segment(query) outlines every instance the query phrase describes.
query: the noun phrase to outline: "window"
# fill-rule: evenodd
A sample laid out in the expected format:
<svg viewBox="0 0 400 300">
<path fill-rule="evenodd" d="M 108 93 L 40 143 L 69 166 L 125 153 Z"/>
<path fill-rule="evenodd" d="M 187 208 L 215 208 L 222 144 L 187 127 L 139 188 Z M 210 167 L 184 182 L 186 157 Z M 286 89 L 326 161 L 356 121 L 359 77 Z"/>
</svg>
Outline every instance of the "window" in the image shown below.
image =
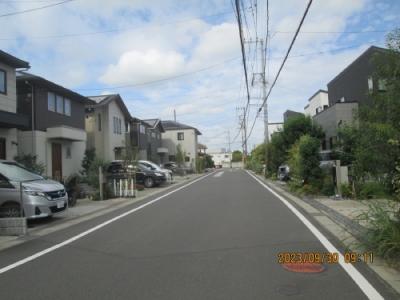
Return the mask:
<svg viewBox="0 0 400 300">
<path fill-rule="evenodd" d="M 48 110 L 51 111 L 55 112 L 56 111 L 55 94 L 50 92 L 48 92 Z"/>
<path fill-rule="evenodd" d="M 64 101 L 64 112 L 66 116 L 71 116 L 71 102 L 70 100 L 65 98 Z"/>
<path fill-rule="evenodd" d="M 0 138 L 0 159 L 1 159 L 5 160 L 6 158 L 6 139 L 4 138 Z"/>
<path fill-rule="evenodd" d="M 56 112 L 62 114 L 64 113 L 64 109 L 63 98 L 62 96 L 56 95 Z"/>
<path fill-rule="evenodd" d="M 113 117 L 113 133 L 116 134 L 117 132 L 117 122 L 116 117 Z"/>
<path fill-rule="evenodd" d="M 8 179 L 1 174 L 0 175 L 0 188 L 2 188 L 13 189 L 14 187 L 8 180 Z"/>
<path fill-rule="evenodd" d="M 125 123 L 125 132 L 128 133 L 130 132 L 130 124 L 129 123 Z"/>
<path fill-rule="evenodd" d="M 184 140 L 184 133 L 182 132 L 178 132 L 177 135 L 177 139 L 180 140 Z"/>
<path fill-rule="evenodd" d="M 66 158 L 69 159 L 71 158 L 71 147 L 68 146 L 66 149 Z"/>
<path fill-rule="evenodd" d="M 5 94 L 7 93 L 7 82 L 6 73 L 5 71 L 0 69 L 0 93 Z"/>
<path fill-rule="evenodd" d="M 324 105 L 323 107 L 323 111 L 324 110 L 328 109 L 329 106 L 328 105 Z"/>
<path fill-rule="evenodd" d="M 190 157 L 188 156 L 185 157 L 185 162 L 190 162 Z"/>
<path fill-rule="evenodd" d="M 141 134 L 145 134 L 145 126 L 141 124 L 140 126 L 140 130 L 139 128 Z"/>
<path fill-rule="evenodd" d="M 175 155 L 169 155 L 169 161 L 175 162 L 176 160 L 176 159 Z"/>
<path fill-rule="evenodd" d="M 373 90 L 373 81 L 372 77 L 368 77 L 368 89 L 371 93 Z"/>
<path fill-rule="evenodd" d="M 102 129 L 102 123 L 101 114 L 98 114 L 98 131 L 101 131 Z"/>
<path fill-rule="evenodd" d="M 118 134 L 122 134 L 122 121 L 119 117 L 118 120 Z"/>
<path fill-rule="evenodd" d="M 152 132 L 151 135 L 153 138 L 156 138 L 156 133 L 154 132 Z"/>
</svg>

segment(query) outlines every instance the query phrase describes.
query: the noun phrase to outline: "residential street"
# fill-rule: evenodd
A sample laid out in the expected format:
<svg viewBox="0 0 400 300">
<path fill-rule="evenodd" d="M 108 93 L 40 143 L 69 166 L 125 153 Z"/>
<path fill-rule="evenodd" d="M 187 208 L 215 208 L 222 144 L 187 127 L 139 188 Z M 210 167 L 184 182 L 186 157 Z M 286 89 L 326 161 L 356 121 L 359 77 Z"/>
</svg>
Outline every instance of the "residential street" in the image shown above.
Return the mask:
<svg viewBox="0 0 400 300">
<path fill-rule="evenodd" d="M 328 252 L 322 244 L 293 212 L 279 199 L 243 170 L 226 169 L 208 175 L 164 197 L 154 196 L 147 200 L 97 218 L 40 238 L 33 237 L 29 242 L 0 252 L 0 299 L 288 299 L 367 299 L 366 295 L 339 264 L 324 265 L 325 271 L 313 274 L 289 272 L 278 263 L 278 252 Z M 395 296 L 361 264 L 354 265 L 383 298 L 390 299 Z M 89 233 L 76 236 L 136 207 L 140 208 Z M 22 260 L 48 248 L 48 253 L 41 253 L 37 258 L 26 262 Z M 7 270 L 3 268 L 17 262 L 18 266 Z M 140 206 L 155 199 L 149 206 Z M 63 242 L 75 236 L 75 241 Z M 363 284 L 364 291 L 369 289 Z M 330 240 L 336 247 L 336 241 Z"/>
</svg>

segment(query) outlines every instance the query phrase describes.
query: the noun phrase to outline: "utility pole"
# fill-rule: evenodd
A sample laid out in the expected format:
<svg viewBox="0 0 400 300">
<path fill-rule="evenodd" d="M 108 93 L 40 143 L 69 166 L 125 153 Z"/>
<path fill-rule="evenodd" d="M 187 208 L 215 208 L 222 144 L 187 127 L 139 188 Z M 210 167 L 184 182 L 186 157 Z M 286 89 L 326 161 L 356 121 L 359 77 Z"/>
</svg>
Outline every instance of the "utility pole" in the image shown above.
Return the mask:
<svg viewBox="0 0 400 300">
<path fill-rule="evenodd" d="M 174 122 L 176 122 L 176 110 L 174 108 Z"/>
<path fill-rule="evenodd" d="M 232 168 L 232 158 L 231 145 L 230 134 L 230 130 L 227 131 L 228 135 L 228 147 L 229 147 L 228 149 L 230 157 L 230 168 Z"/>
<path fill-rule="evenodd" d="M 239 107 L 238 106 L 237 111 L 240 111 L 239 118 L 239 123 L 240 127 L 242 130 L 242 150 L 243 154 L 242 156 L 242 160 L 243 164 L 246 160 L 247 156 L 247 135 L 246 108 L 244 107 Z"/>
<path fill-rule="evenodd" d="M 264 42 L 265 41 L 261 40 L 260 53 L 262 60 L 262 70 L 261 74 L 262 80 L 262 97 L 264 104 L 263 110 L 264 116 L 264 142 L 267 144 L 269 141 L 269 137 L 268 118 L 268 111 L 266 97 L 266 93 L 267 83 L 265 73 L 265 63 L 266 65 L 265 56 L 263 54 L 264 48 Z"/>
</svg>

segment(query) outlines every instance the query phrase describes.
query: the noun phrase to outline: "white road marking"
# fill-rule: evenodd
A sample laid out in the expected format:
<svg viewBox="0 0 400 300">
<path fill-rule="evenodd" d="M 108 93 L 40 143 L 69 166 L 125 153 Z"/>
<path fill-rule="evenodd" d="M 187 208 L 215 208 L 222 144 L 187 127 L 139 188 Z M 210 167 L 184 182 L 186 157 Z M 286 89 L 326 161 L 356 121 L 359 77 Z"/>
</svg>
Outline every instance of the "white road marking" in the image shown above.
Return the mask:
<svg viewBox="0 0 400 300">
<path fill-rule="evenodd" d="M 214 173 L 210 173 L 195 180 L 190 182 L 187 184 L 165 194 L 159 197 L 137 207 L 113 218 L 98 225 L 75 236 L 53 246 L 36 253 L 7 266 L 0 269 L 0 274 L 4 273 L 20 266 L 36 259 L 44 255 L 54 251 L 73 242 L 86 236 L 93 232 L 98 230 L 114 222 L 135 212 L 160 200 L 170 195 L 191 185 L 213 174 Z"/>
<path fill-rule="evenodd" d="M 335 252 L 339 254 L 339 263 L 341 266 L 359 287 L 366 296 L 370 299 L 378 300 L 380 299 L 384 299 L 379 293 L 367 280 L 352 264 L 345 262 L 344 257 L 338 250 L 312 223 L 291 204 L 285 199 L 274 191 L 259 179 L 252 174 L 248 170 L 246 172 L 280 200 L 300 219 L 303 223 L 314 235 L 331 254 Z"/>
<path fill-rule="evenodd" d="M 217 177 L 215 178 L 220 177 L 224 174 L 224 171 L 222 171 L 217 173 L 212 177 Z"/>
</svg>

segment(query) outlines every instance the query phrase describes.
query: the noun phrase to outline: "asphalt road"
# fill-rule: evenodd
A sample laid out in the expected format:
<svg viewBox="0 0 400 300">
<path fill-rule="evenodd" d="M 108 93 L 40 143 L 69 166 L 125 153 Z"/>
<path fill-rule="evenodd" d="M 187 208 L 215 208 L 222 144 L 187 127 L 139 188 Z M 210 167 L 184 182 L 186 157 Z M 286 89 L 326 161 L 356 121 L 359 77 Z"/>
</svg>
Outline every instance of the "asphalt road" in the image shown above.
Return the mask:
<svg viewBox="0 0 400 300">
<path fill-rule="evenodd" d="M 221 175 L 212 174 L 178 191 L 160 199 L 151 198 L 143 202 L 43 237 L 33 237 L 28 242 L 0 252 L 0 299 L 251 299 L 368 299 L 361 289 L 339 264 L 325 265 L 325 272 L 313 274 L 289 272 L 278 263 L 277 256 L 278 252 L 327 252 L 322 244 L 300 220 L 277 198 L 244 171 L 225 170 Z M 361 264 L 357 268 L 382 296 L 389 299 L 394 295 Z M 135 207 L 139 209 L 95 230 L 94 227 Z M 67 240 L 92 228 L 93 232 L 83 234 L 73 241 Z M 138 206 L 156 199 L 145 207 Z M 31 259 L 37 252 L 39 257 Z M 3 268 L 11 265 L 9 270 Z"/>
</svg>

